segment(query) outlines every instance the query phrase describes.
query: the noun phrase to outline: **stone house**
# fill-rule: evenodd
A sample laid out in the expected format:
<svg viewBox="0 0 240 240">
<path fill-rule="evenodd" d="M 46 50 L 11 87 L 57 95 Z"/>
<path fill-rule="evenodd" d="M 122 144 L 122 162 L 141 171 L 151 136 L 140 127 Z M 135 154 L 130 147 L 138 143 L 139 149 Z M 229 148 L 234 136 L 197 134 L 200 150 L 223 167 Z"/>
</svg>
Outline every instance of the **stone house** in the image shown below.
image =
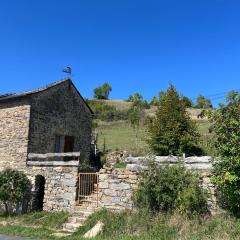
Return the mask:
<svg viewBox="0 0 240 240">
<path fill-rule="evenodd" d="M 77 182 L 80 161 L 89 161 L 91 152 L 92 116 L 93 112 L 76 88 L 70 79 L 65 79 L 43 88 L 18 94 L 12 94 L 0 95 L 0 170 L 7 168 L 11 168 L 19 170 L 25 173 L 31 179 L 33 191 L 38 208 L 46 210 L 56 211 L 64 209 L 70 211 L 76 200 Z M 73 155 L 69 154 L 62 155 L 56 160 L 55 153 L 74 153 Z M 42 158 L 35 158 L 34 154 L 42 154 Z M 79 157 L 80 152 L 80 159 L 75 157 Z"/>
</svg>

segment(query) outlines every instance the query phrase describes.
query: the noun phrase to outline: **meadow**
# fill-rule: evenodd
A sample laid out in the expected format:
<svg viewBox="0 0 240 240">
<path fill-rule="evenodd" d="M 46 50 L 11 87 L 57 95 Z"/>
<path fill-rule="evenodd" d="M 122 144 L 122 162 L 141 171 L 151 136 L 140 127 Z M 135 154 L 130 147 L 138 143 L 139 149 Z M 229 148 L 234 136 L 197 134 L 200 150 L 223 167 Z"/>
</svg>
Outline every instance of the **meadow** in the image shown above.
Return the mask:
<svg viewBox="0 0 240 240">
<path fill-rule="evenodd" d="M 97 129 L 98 139 L 98 147 L 100 151 L 106 150 L 110 151 L 121 150 L 125 150 L 132 154 L 133 156 L 138 155 L 144 155 L 149 153 L 150 151 L 146 142 L 146 127 L 143 125 L 138 128 L 140 129 L 135 129 L 126 121 L 117 121 L 109 122 L 99 121 Z M 199 132 L 201 135 L 201 144 L 206 151 L 206 153 L 211 154 L 208 144 L 211 134 L 209 134 L 209 130 L 210 124 L 207 120 L 201 120 L 197 122 Z M 136 136 L 137 133 L 137 138 Z"/>
</svg>

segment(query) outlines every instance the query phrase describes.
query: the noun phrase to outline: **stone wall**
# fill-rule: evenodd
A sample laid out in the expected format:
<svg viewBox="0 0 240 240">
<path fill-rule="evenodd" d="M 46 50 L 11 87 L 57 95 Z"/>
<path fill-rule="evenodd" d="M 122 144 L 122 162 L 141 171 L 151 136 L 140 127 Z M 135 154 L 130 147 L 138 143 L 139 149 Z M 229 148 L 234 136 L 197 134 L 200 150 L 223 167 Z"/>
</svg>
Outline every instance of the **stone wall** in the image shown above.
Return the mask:
<svg viewBox="0 0 240 240">
<path fill-rule="evenodd" d="M 28 145 L 29 124 L 30 114 L 30 106 L 28 101 L 19 100 L 12 102 L 4 103 L 0 103 L 0 170 L 7 168 L 14 168 L 20 170 L 25 170 L 26 168 L 27 151 Z"/>
<path fill-rule="evenodd" d="M 113 210 L 118 210 L 116 211 L 127 209 L 133 209 L 133 191 L 137 188 L 138 178 L 138 173 L 126 170 L 127 169 L 118 169 L 110 168 L 104 167 L 106 168 L 101 169 L 99 173 L 99 201 L 100 207 L 102 207 Z"/>
<path fill-rule="evenodd" d="M 71 166 L 67 166 L 65 162 L 58 161 L 56 162 L 52 162 L 52 165 L 44 166 L 44 160 L 41 165 L 42 166 L 38 166 L 40 161 L 36 162 L 32 161 L 31 167 L 28 165 L 27 174 L 30 179 L 32 183 L 33 196 L 34 198 L 34 191 L 36 190 L 35 185 L 35 178 L 38 174 L 45 178 L 44 202 L 43 209 L 45 211 L 67 211 L 71 212 L 76 202 L 77 185 L 78 177 L 78 170 L 79 162 L 75 160 L 75 164 L 71 164 Z M 33 164 L 36 163 L 36 166 Z"/>
<path fill-rule="evenodd" d="M 217 206 L 215 190 L 210 180 L 211 176 L 212 162 L 212 158 L 207 156 L 205 157 L 193 157 L 185 158 L 184 161 L 174 156 L 170 156 L 164 157 L 159 156 L 155 157 L 128 157 L 125 161 L 128 163 L 125 169 L 104 168 L 100 170 L 99 177 L 100 206 L 110 209 L 116 210 L 120 210 L 133 208 L 133 203 L 132 199 L 134 190 L 137 188 L 137 184 L 139 180 L 139 174 L 143 171 L 147 171 L 148 169 L 147 163 L 151 160 L 162 166 L 166 165 L 170 165 L 182 164 L 186 169 L 190 169 L 198 175 L 200 179 L 202 186 L 207 190 L 208 194 L 208 200 L 209 210 L 213 213 L 217 210 Z"/>
<path fill-rule="evenodd" d="M 111 165 L 115 165 L 117 163 L 121 163 L 125 162 L 125 160 L 130 154 L 126 151 L 112 151 L 114 152 L 109 152 L 106 156 L 106 163 Z"/>
<path fill-rule="evenodd" d="M 81 158 L 84 159 L 89 160 L 91 148 L 92 120 L 92 116 L 90 111 L 73 86 L 68 80 L 47 90 L 33 95 L 31 98 L 31 115 L 29 139 L 29 146 L 28 153 L 46 153 L 55 152 L 55 141 L 56 135 L 67 136 L 74 136 L 74 147 L 73 152 L 81 152 Z"/>
</svg>

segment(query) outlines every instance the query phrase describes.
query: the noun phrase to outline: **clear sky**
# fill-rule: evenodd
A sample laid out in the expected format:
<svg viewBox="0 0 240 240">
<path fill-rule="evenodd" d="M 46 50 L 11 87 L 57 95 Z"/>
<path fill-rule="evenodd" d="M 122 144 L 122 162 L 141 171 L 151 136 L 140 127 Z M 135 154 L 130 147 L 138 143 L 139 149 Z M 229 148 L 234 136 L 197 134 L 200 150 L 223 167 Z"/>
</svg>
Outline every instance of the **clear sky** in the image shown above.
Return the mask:
<svg viewBox="0 0 240 240">
<path fill-rule="evenodd" d="M 72 67 L 74 76 L 73 80 L 82 95 L 88 98 L 92 97 L 93 88 L 108 81 L 113 88 L 111 99 L 126 99 L 130 93 L 139 92 L 148 100 L 161 90 L 165 90 L 170 82 L 174 84 L 180 92 L 194 99 L 201 93 L 207 96 L 233 89 L 240 89 L 240 1 L 224 0 L 104 0 L 2 0 L 0 7 L 0 93 L 17 92 L 40 87 L 65 77 L 61 70 L 68 65 Z"/>
</svg>

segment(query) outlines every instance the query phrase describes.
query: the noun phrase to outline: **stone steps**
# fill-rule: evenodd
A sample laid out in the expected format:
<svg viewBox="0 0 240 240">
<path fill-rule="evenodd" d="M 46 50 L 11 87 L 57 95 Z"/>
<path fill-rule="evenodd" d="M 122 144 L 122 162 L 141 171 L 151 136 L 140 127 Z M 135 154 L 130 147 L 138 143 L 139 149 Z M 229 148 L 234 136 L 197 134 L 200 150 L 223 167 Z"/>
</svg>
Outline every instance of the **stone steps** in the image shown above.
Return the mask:
<svg viewBox="0 0 240 240">
<path fill-rule="evenodd" d="M 96 208 L 97 210 L 96 204 L 91 205 L 91 203 L 89 206 L 89 203 L 83 203 L 80 205 L 75 206 L 75 207 L 71 215 L 68 219 L 66 223 L 63 224 L 63 226 L 62 231 L 65 232 L 72 233 L 76 232 L 78 228 L 82 226 L 88 217 L 95 212 Z"/>
</svg>

